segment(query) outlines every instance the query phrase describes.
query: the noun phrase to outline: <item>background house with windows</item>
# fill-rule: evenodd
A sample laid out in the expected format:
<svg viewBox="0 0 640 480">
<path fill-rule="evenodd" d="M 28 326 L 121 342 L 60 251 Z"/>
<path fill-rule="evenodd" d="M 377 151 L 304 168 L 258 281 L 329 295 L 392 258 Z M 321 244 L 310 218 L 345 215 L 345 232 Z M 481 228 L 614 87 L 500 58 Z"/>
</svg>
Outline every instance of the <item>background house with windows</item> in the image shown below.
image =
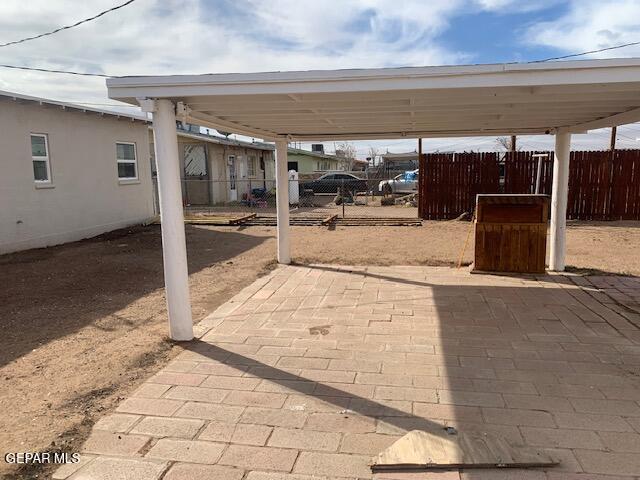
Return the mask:
<svg viewBox="0 0 640 480">
<path fill-rule="evenodd" d="M 0 253 L 47 246 L 90 237 L 112 230 L 146 221 L 154 215 L 147 118 L 88 108 L 72 104 L 0 91 L 0 209 Z"/>
<path fill-rule="evenodd" d="M 183 205 L 187 206 L 218 205 L 245 200 L 252 190 L 259 188 L 270 190 L 275 188 L 275 166 L 274 145 L 258 142 L 249 142 L 201 133 L 199 126 L 179 124 L 177 131 L 182 182 Z M 153 132 L 149 130 L 150 149 L 153 155 Z M 155 168 L 155 161 L 152 161 L 152 168 Z"/>
<path fill-rule="evenodd" d="M 333 155 L 325 154 L 323 144 L 312 144 L 312 151 L 289 147 L 288 150 L 288 170 L 294 170 L 301 174 L 310 174 L 315 172 L 334 171 L 343 171 L 347 169 L 347 160 Z"/>
</svg>

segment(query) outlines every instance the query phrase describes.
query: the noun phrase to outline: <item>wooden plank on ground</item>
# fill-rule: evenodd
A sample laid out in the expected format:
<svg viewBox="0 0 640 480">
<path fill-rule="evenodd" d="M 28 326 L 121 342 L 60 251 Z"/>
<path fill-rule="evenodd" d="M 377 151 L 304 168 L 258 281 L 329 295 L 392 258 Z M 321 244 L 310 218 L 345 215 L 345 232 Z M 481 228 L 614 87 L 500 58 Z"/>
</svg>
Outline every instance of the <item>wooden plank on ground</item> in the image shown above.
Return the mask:
<svg viewBox="0 0 640 480">
<path fill-rule="evenodd" d="M 464 468 L 520 468 L 554 466 L 560 463 L 545 452 L 529 447 L 516 447 L 509 444 L 506 439 L 485 433 L 466 433 L 456 432 L 450 435 L 445 429 L 434 431 L 423 431 L 415 430 L 408 433 L 378 455 L 371 467 L 373 471 L 395 471 Z"/>
<path fill-rule="evenodd" d="M 187 224 L 214 225 L 229 225 L 231 218 L 223 216 L 195 216 L 193 217 L 185 217 L 184 221 L 186 225 Z"/>
<path fill-rule="evenodd" d="M 333 215 L 331 215 L 322 220 L 322 225 L 327 225 L 335 221 L 338 217 L 337 213 Z"/>
<path fill-rule="evenodd" d="M 235 218 L 232 218 L 229 222 L 230 225 L 236 225 L 244 223 L 249 220 L 257 216 L 256 212 L 239 217 Z"/>
</svg>

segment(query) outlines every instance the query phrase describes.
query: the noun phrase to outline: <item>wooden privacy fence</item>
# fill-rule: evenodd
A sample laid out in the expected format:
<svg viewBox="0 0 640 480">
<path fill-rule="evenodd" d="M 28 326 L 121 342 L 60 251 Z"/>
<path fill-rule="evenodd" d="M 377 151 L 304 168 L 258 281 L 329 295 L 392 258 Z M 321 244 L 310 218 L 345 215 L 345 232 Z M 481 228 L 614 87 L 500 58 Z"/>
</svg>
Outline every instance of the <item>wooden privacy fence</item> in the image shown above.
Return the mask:
<svg viewBox="0 0 640 480">
<path fill-rule="evenodd" d="M 504 193 L 513 194 L 531 194 L 536 193 L 535 190 L 537 180 L 538 166 L 541 166 L 540 177 L 540 189 L 537 193 L 551 195 L 553 174 L 553 166 L 554 152 L 533 152 L 517 151 L 515 152 L 505 152 L 504 157 Z"/>
<path fill-rule="evenodd" d="M 640 220 L 640 150 L 617 150 L 613 151 L 573 151 L 570 156 L 569 185 L 567 208 L 567 218 L 581 220 Z M 508 152 L 505 156 L 504 193 L 534 193 L 538 167 L 538 158 L 534 157 L 534 152 Z M 551 195 L 552 191 L 553 163 L 554 152 L 537 152 L 549 154 L 541 163 L 541 177 L 539 193 Z"/>
<path fill-rule="evenodd" d="M 569 191 L 567 213 L 567 218 L 590 220 L 640 220 L 640 150 L 616 150 L 613 155 L 611 151 L 587 152 L 572 152 L 569 176 Z"/>
<path fill-rule="evenodd" d="M 429 154 L 423 155 L 420 161 L 419 190 L 420 203 L 419 214 L 423 219 L 453 219 L 465 212 L 470 212 L 474 209 L 476 195 L 480 193 L 498 193 L 500 176 L 497 152 L 487 153 L 461 153 Z"/>
<path fill-rule="evenodd" d="M 425 219 L 451 219 L 473 210 L 476 193 L 495 193 L 526 194 L 535 193 L 538 169 L 541 165 L 539 193 L 552 195 L 553 152 L 508 152 L 503 154 L 491 153 L 436 154 L 424 154 L 420 163 L 419 190 L 420 194 L 419 215 Z M 640 220 L 640 150 L 618 150 L 612 151 L 571 151 L 567 218 L 581 220 Z M 549 154 L 540 160 L 536 154 Z"/>
</svg>

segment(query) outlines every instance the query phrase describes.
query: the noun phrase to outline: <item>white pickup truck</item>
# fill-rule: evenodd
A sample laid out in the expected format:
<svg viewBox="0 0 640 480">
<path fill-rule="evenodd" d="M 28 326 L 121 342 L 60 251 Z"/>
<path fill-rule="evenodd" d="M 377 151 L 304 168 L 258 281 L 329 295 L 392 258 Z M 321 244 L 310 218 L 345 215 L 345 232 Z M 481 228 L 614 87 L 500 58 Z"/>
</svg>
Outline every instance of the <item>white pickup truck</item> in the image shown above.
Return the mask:
<svg viewBox="0 0 640 480">
<path fill-rule="evenodd" d="M 408 171 L 398 175 L 392 179 L 381 181 L 379 184 L 379 191 L 384 194 L 399 193 L 405 193 L 407 194 L 416 192 L 418 187 L 418 169 L 414 170 Z"/>
</svg>

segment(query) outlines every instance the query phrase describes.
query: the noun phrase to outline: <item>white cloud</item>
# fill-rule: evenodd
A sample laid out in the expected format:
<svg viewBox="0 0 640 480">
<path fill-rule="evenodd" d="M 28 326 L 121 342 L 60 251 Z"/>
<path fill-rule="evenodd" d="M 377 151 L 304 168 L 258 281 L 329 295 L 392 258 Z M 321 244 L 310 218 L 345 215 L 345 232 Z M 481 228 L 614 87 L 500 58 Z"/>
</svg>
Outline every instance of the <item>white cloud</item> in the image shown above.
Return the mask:
<svg viewBox="0 0 640 480">
<path fill-rule="evenodd" d="M 543 9 L 562 2 L 562 0 L 529 0 L 525 1 L 519 0 L 474 0 L 474 3 L 483 10 L 491 11 L 501 13 L 531 12 Z"/>
<path fill-rule="evenodd" d="M 513 4 L 515 0 L 476 0 L 477 4 L 484 9 L 489 10 L 494 10 L 504 8 Z"/>
<path fill-rule="evenodd" d="M 531 44 L 557 48 L 561 54 L 567 54 L 600 49 L 627 43 L 640 41 L 640 3 L 636 0 L 611 0 L 604 2 L 596 0 L 572 0 L 568 12 L 560 18 L 550 21 L 542 22 L 532 25 L 526 33 L 526 40 Z M 611 57 L 626 57 L 640 55 L 640 47 L 636 46 L 604 52 L 596 54 L 598 58 Z"/>
<path fill-rule="evenodd" d="M 2 48 L 2 63 L 122 75 L 295 70 L 456 63 L 465 58 L 464 54 L 446 50 L 434 41 L 436 35 L 446 27 L 449 18 L 463 0 L 434 0 L 427 15 L 421 1 L 361 0 L 352 2 L 276 0 L 270 3 L 253 0 L 235 1 L 223 6 L 188 0 L 144 0 L 132 4 L 85 25 L 28 43 Z M 19 0 L 4 0 L 0 5 L 0 43 L 35 34 L 93 15 L 99 10 L 113 6 L 113 0 L 102 0 L 89 2 L 38 0 L 27 2 Z M 65 100 L 86 101 L 106 100 L 104 80 L 0 69 L 0 89 Z"/>
<path fill-rule="evenodd" d="M 420 0 L 271 0 L 141 0 L 86 25 L 45 38 L 0 49 L 2 63 L 120 75 L 267 71 L 447 64 L 469 61 L 473 52 L 450 51 L 438 42 L 438 35 L 451 26 L 455 16 L 475 8 L 495 11 L 501 9 L 540 8 L 557 0 L 518 2 L 514 0 L 432 0 L 427 3 Z M 528 32 L 529 42 L 561 46 L 570 50 L 583 50 L 609 42 L 628 41 L 637 29 L 640 3 L 632 0 L 609 2 L 603 6 L 594 1 L 573 2 L 569 15 L 556 21 L 537 25 Z M 3 0 L 0 4 L 0 43 L 40 33 L 93 15 L 100 10 L 113 7 L 114 0 L 83 2 L 72 0 Z M 114 103 L 107 98 L 104 79 L 0 69 L 0 89 L 61 100 L 100 103 Z M 480 139 L 425 140 L 425 148 L 447 150 L 453 145 L 466 149 L 493 148 L 493 140 Z M 359 152 L 364 156 L 370 143 L 392 151 L 414 150 L 415 140 L 358 142 Z"/>
</svg>

